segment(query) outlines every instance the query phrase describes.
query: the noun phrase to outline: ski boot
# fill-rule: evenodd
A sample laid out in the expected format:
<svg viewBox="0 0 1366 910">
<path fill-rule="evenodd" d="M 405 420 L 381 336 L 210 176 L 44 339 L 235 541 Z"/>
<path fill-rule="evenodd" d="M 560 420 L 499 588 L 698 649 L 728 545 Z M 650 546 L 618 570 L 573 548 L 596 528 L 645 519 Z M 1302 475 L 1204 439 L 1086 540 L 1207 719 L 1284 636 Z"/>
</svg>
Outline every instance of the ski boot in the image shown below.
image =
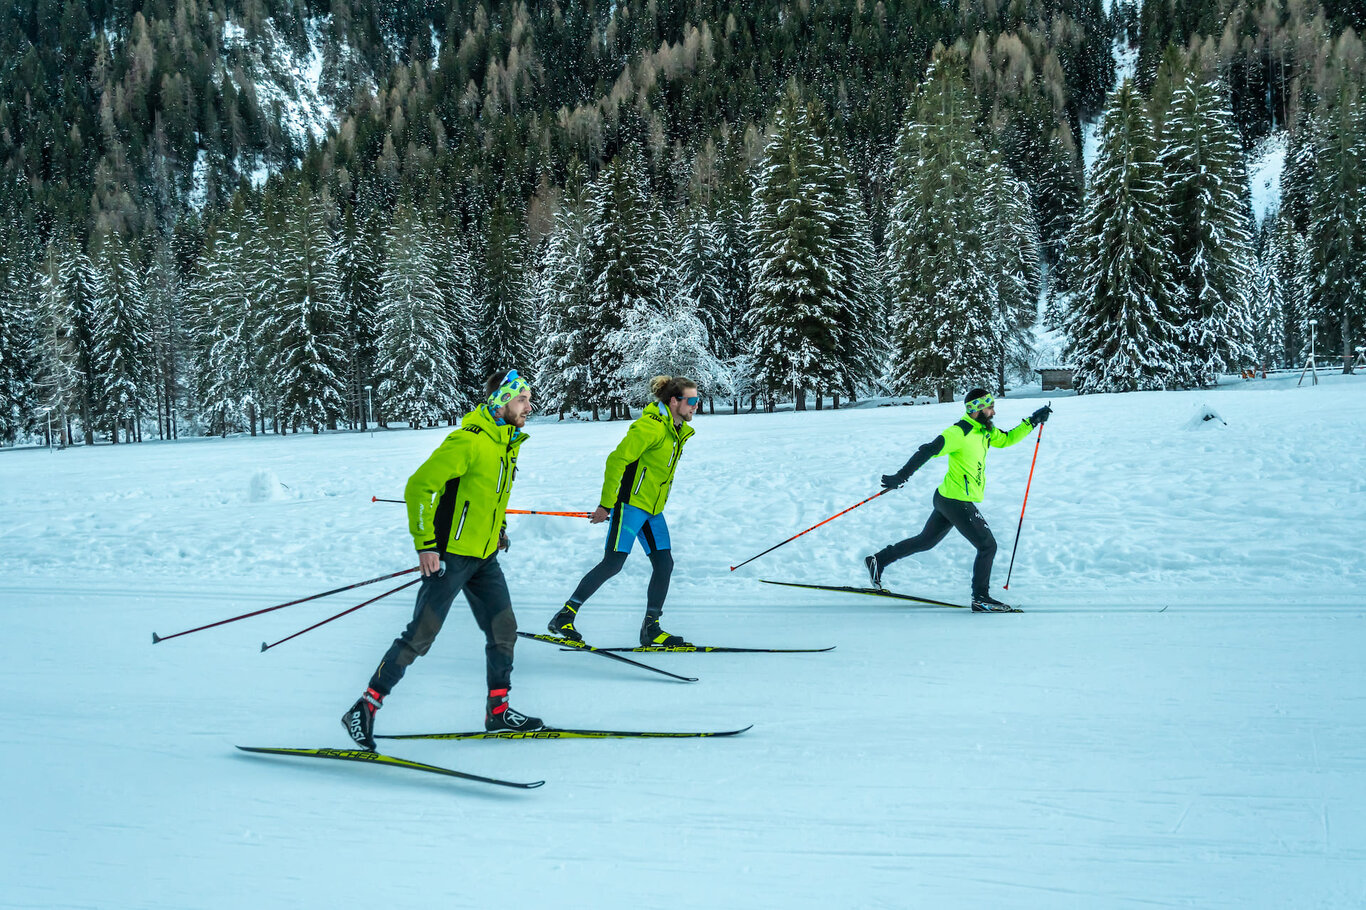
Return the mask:
<svg viewBox="0 0 1366 910">
<path fill-rule="evenodd" d="M 670 634 L 661 629 L 659 623 L 660 615 L 647 614 L 642 625 L 640 633 L 640 644 L 645 647 L 653 646 L 660 647 L 686 647 L 690 644 L 680 636 Z"/>
<path fill-rule="evenodd" d="M 559 610 L 548 624 L 548 631 L 553 635 L 575 642 L 582 643 L 583 639 L 574 626 L 578 605 L 566 601 L 563 607 Z"/>
<path fill-rule="evenodd" d="M 989 595 L 983 595 L 979 596 L 974 596 L 971 603 L 971 608 L 973 612 L 1016 612 L 1016 610 L 1011 606 L 993 598 Z"/>
<path fill-rule="evenodd" d="M 367 751 L 376 752 L 376 746 L 373 736 L 374 716 L 381 705 L 384 696 L 372 688 L 368 688 L 358 701 L 343 715 L 341 721 L 349 735 L 357 744 Z"/>
<path fill-rule="evenodd" d="M 881 591 L 887 590 L 882 583 L 882 574 L 883 568 L 879 563 L 876 555 L 870 555 L 865 558 L 865 562 L 869 575 L 871 587 Z"/>
<path fill-rule="evenodd" d="M 485 719 L 485 731 L 490 732 L 528 732 L 541 729 L 544 725 L 540 718 L 520 714 L 508 705 L 508 688 L 489 690 Z"/>
</svg>

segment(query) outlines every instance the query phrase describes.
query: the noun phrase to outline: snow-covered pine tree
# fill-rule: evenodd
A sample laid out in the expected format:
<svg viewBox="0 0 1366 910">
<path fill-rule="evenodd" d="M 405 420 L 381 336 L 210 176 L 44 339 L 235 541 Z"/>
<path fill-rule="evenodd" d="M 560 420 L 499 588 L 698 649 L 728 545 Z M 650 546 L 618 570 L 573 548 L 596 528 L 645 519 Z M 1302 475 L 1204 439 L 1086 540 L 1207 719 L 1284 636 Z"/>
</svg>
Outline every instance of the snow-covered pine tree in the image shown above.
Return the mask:
<svg viewBox="0 0 1366 910">
<path fill-rule="evenodd" d="M 1283 304 L 1281 348 L 1277 358 L 1284 366 L 1292 366 L 1300 362 L 1300 350 L 1308 345 L 1308 320 L 1312 318 L 1310 308 L 1311 286 L 1311 256 L 1305 235 L 1296 229 L 1294 219 L 1283 205 L 1276 215 L 1268 242 L 1269 265 Z"/>
<path fill-rule="evenodd" d="M 383 235 L 377 227 L 379 214 L 375 207 L 358 203 L 346 206 L 341 214 L 339 228 L 333 240 L 332 257 L 338 277 L 343 341 L 348 369 L 346 382 L 348 407 L 353 423 L 363 430 L 373 415 L 368 414 L 368 401 L 365 386 L 375 386 L 378 326 L 380 251 Z"/>
<path fill-rule="evenodd" d="M 1241 146 L 1225 88 L 1195 72 L 1187 72 L 1175 85 L 1158 140 L 1164 183 L 1168 196 L 1179 281 L 1183 287 L 1179 321 L 1182 331 L 1183 364 L 1190 384 L 1212 386 L 1219 373 L 1235 372 L 1253 363 L 1250 295 L 1254 265 L 1248 183 Z"/>
<path fill-rule="evenodd" d="M 836 285 L 842 311 L 836 338 L 838 375 L 835 384 L 823 390 L 831 392 L 834 407 L 838 408 L 841 392 L 855 399 L 860 391 L 870 386 L 883 370 L 885 357 L 885 325 L 880 263 L 873 243 L 871 229 L 857 180 L 846 158 L 830 137 L 824 144 L 829 182 L 828 192 L 833 202 L 835 219 L 830 228 L 831 251 L 838 276 Z"/>
<path fill-rule="evenodd" d="M 385 258 L 380 274 L 380 325 L 378 370 L 383 379 L 378 389 L 379 409 L 384 417 L 384 425 L 390 418 L 404 421 L 414 428 L 435 424 L 460 410 L 460 373 L 452 355 L 453 343 L 443 295 L 436 282 L 436 255 L 429 242 L 431 227 L 408 204 L 397 206 L 385 235 Z"/>
<path fill-rule="evenodd" d="M 589 218 L 586 232 L 588 288 L 587 304 L 573 315 L 584 330 L 587 361 L 586 391 L 596 418 L 598 406 L 608 406 L 612 417 L 625 413 L 633 394 L 621 369 L 627 352 L 613 348 L 607 341 L 624 323 L 631 310 L 660 307 L 664 297 L 663 256 L 660 240 L 663 226 L 660 213 L 651 205 L 639 149 L 634 147 L 613 159 L 599 174 L 589 190 Z"/>
<path fill-rule="evenodd" d="M 1109 97 L 1101 128 L 1100 147 L 1088 180 L 1085 208 L 1070 245 L 1076 256 L 1076 290 L 1066 323 L 1070 358 L 1077 367 L 1074 379 L 1079 392 L 1130 391 L 1178 387 L 1184 380 L 1178 318 L 1181 289 L 1175 280 L 1176 266 L 1160 169 L 1145 103 L 1128 79 Z"/>
<path fill-rule="evenodd" d="M 663 309 L 644 308 L 632 310 L 627 316 L 625 323 L 608 341 L 617 349 L 628 353 L 621 368 L 626 387 L 636 389 L 638 394 L 646 387 L 650 378 L 657 375 L 683 375 L 697 381 L 700 394 L 727 394 L 731 391 L 726 385 L 727 373 L 710 349 L 708 333 L 693 303 L 676 287 L 671 299 Z"/>
<path fill-rule="evenodd" d="M 126 442 L 141 441 L 140 419 L 147 409 L 147 395 L 154 357 L 146 296 L 139 269 L 135 266 L 128 246 L 115 231 L 98 238 L 93 258 L 94 268 L 93 295 L 95 318 L 94 330 L 95 366 L 100 378 L 101 393 L 98 411 L 99 424 L 109 431 L 113 442 L 118 443 L 118 431 L 122 428 Z"/>
<path fill-rule="evenodd" d="M 1036 320 L 1042 281 L 1042 246 L 1029 188 L 993 156 L 986 168 L 986 192 L 982 195 L 983 223 L 988 229 L 985 250 L 989 272 L 996 281 L 997 327 L 994 333 L 1001 343 L 997 365 L 997 385 L 1005 389 L 1009 377 L 1029 380 L 1033 351 L 1032 330 Z"/>
<path fill-rule="evenodd" d="M 1337 61 L 1339 69 L 1335 91 L 1322 99 L 1312 118 L 1318 127 L 1313 131 L 1313 173 L 1310 184 L 1306 237 L 1316 280 L 1310 287 L 1310 309 L 1319 319 L 1320 340 L 1336 337 L 1341 345 L 1343 372 L 1353 372 L 1354 344 L 1366 324 L 1366 205 L 1361 204 L 1366 195 L 1366 103 L 1360 78 L 1349 74 L 1347 62 Z M 1349 35 L 1342 36 L 1334 57 L 1347 53 Z M 1354 44 L 1355 58 L 1360 61 L 1360 42 Z"/>
<path fill-rule="evenodd" d="M 484 375 L 480 372 L 482 363 L 482 326 L 474 293 L 473 270 L 468 242 L 454 217 L 442 218 L 436 213 L 428 211 L 423 218 L 431 227 L 431 248 L 435 265 L 437 287 L 441 291 L 449 341 L 451 362 L 455 365 L 459 379 L 450 395 L 457 406 L 443 419 L 454 424 L 472 404 L 471 390 L 482 386 Z"/>
<path fill-rule="evenodd" d="M 567 183 L 564 203 L 555 216 L 554 227 L 547 238 L 537 273 L 535 292 L 538 313 L 538 358 L 535 368 L 537 394 L 547 409 L 563 413 L 588 401 L 589 352 L 590 335 L 576 320 L 576 314 L 587 311 L 589 288 L 586 210 L 586 188 L 575 169 Z"/>
<path fill-rule="evenodd" d="M 189 294 L 197 355 L 196 386 L 201 416 L 207 418 L 208 432 L 222 435 L 245 428 L 255 435 L 258 421 L 264 422 L 262 407 L 262 376 L 264 360 L 259 341 L 262 307 L 258 302 L 261 282 L 258 275 L 266 258 L 261 244 L 260 223 L 253 212 L 239 207 L 209 234 L 199 271 Z"/>
<path fill-rule="evenodd" d="M 93 445 L 98 385 L 95 362 L 92 264 L 84 251 L 71 240 L 53 242 L 49 245 L 40 274 L 39 311 L 40 351 L 37 368 L 40 406 L 48 407 L 61 417 L 54 422 L 60 425 L 68 443 L 72 442 L 72 419 L 78 419 L 86 445 Z"/>
<path fill-rule="evenodd" d="M 1268 232 L 1265 237 L 1263 253 L 1257 260 L 1251 297 L 1253 333 L 1251 345 L 1256 364 L 1264 368 L 1282 366 L 1285 329 L 1285 307 L 1280 282 L 1273 264 L 1272 235 Z"/>
<path fill-rule="evenodd" d="M 747 315 L 747 329 L 756 377 L 771 396 L 792 392 L 797 410 L 805 410 L 807 391 L 840 387 L 840 337 L 843 300 L 840 271 L 833 259 L 831 228 L 841 213 L 829 190 L 831 180 L 826 153 L 818 138 L 811 104 L 793 83 L 775 113 L 755 184 L 751 236 L 751 307 Z"/>
<path fill-rule="evenodd" d="M 481 362 L 477 371 L 477 380 L 496 370 L 517 369 L 535 380 L 532 350 L 536 332 L 536 309 L 528 278 L 528 251 L 522 214 L 502 193 L 495 198 L 480 239 L 476 286 Z"/>
<path fill-rule="evenodd" d="M 718 225 L 703 207 L 695 205 L 682 210 L 676 222 L 672 233 L 677 249 L 669 258 L 672 265 L 672 277 L 677 293 L 692 306 L 705 327 L 712 353 L 722 356 L 717 339 L 723 339 L 729 330 L 724 274 L 726 255 Z"/>
<path fill-rule="evenodd" d="M 0 443 L 12 443 L 34 415 L 34 359 L 37 349 L 32 315 L 36 308 L 36 288 L 33 262 L 21 252 L 15 238 L 9 238 L 0 247 Z"/>
<path fill-rule="evenodd" d="M 947 50 L 934 61 L 919 88 L 897 142 L 891 181 L 893 198 L 889 214 L 887 253 L 891 295 L 891 361 L 886 379 L 896 393 L 937 394 L 940 400 L 952 400 L 955 389 L 975 386 L 993 387 L 1002 344 L 997 335 L 996 277 L 988 272 L 979 200 L 985 191 L 983 170 L 988 152 L 974 130 L 977 105 L 970 94 L 960 54 Z"/>
<path fill-rule="evenodd" d="M 278 413 L 283 426 L 297 431 L 305 425 L 316 434 L 325 428 L 336 429 L 337 420 L 345 414 L 345 378 L 347 374 L 340 281 L 336 269 L 327 203 L 322 197 L 301 184 L 276 243 L 273 260 L 274 293 L 263 323 L 270 351 L 269 374 L 278 398 Z"/>
<path fill-rule="evenodd" d="M 185 335 L 185 291 L 170 242 L 159 242 L 154 252 L 143 280 L 146 296 L 150 338 L 152 346 L 151 381 L 151 396 L 157 406 L 158 434 L 160 438 L 176 438 L 176 418 L 181 391 L 180 384 L 187 341 Z"/>
</svg>

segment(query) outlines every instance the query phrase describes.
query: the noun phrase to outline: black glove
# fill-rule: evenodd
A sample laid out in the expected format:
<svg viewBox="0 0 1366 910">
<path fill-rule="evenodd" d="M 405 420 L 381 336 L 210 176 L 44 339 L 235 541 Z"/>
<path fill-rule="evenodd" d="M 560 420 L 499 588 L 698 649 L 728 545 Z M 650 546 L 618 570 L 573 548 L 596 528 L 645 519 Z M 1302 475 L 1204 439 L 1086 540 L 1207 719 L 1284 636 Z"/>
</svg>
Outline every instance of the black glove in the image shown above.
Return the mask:
<svg viewBox="0 0 1366 910">
<path fill-rule="evenodd" d="M 1045 423 L 1051 413 L 1051 406 L 1046 406 L 1035 411 L 1029 419 L 1033 427 L 1038 427 Z"/>
<path fill-rule="evenodd" d="M 499 536 L 498 549 L 501 551 L 508 551 L 510 548 L 510 540 L 504 528 L 500 529 Z"/>
<path fill-rule="evenodd" d="M 907 479 L 895 474 L 881 476 L 881 484 L 885 490 L 896 489 L 904 485 Z"/>
</svg>

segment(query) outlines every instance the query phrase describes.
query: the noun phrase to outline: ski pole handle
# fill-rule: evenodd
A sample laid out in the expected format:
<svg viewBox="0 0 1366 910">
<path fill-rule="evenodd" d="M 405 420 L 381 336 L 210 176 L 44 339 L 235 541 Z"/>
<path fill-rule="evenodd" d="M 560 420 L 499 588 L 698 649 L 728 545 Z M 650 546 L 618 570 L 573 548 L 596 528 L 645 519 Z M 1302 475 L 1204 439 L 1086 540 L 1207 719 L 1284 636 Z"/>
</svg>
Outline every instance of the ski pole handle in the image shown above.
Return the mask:
<svg viewBox="0 0 1366 910">
<path fill-rule="evenodd" d="M 814 525 L 752 557 L 730 568 L 732 572 L 745 565 L 788 543 L 857 508 L 886 493 L 891 492 L 891 488 L 887 488 L 848 508 Z"/>
</svg>

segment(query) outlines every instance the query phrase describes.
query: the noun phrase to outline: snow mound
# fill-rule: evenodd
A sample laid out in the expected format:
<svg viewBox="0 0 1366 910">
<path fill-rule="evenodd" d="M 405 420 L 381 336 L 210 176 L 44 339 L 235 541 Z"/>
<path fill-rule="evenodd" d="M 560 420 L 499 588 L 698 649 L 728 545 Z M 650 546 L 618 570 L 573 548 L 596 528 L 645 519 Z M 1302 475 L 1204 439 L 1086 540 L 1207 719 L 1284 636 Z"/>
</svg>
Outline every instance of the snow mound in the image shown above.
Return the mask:
<svg viewBox="0 0 1366 910">
<path fill-rule="evenodd" d="M 285 488 L 274 472 L 268 469 L 261 469 L 254 474 L 250 481 L 248 493 L 248 500 L 252 502 L 264 502 L 284 499 Z"/>
<path fill-rule="evenodd" d="M 1227 423 L 1218 412 L 1206 403 L 1201 403 L 1184 426 L 1186 430 L 1196 430 L 1214 427 L 1226 427 Z"/>
</svg>

